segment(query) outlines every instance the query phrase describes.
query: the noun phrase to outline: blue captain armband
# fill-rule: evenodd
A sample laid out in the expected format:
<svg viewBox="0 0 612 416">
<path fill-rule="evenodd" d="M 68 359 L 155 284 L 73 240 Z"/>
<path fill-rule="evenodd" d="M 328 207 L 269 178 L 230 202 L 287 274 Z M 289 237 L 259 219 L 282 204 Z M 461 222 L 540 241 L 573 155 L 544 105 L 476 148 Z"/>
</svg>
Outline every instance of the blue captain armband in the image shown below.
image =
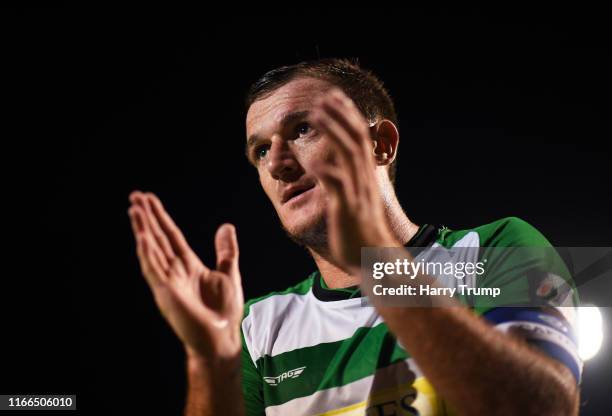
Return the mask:
<svg viewBox="0 0 612 416">
<path fill-rule="evenodd" d="M 582 370 L 582 361 L 578 354 L 577 339 L 573 329 L 566 319 L 560 314 L 542 308 L 526 307 L 499 307 L 490 310 L 483 314 L 484 318 L 490 322 L 499 330 L 503 332 L 518 332 L 525 340 L 529 344 L 539 349 L 547 355 L 563 363 L 572 373 L 576 379 L 577 383 L 580 383 Z"/>
</svg>

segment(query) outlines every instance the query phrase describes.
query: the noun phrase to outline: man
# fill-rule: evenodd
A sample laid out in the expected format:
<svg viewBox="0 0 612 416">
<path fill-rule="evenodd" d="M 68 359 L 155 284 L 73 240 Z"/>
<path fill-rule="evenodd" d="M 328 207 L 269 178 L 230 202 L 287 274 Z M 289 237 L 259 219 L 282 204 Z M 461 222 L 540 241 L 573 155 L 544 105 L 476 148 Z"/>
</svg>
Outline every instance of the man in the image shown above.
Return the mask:
<svg viewBox="0 0 612 416">
<path fill-rule="evenodd" d="M 351 62 L 332 59 L 304 63 L 271 71 L 254 84 L 247 98 L 247 156 L 259 173 L 260 182 L 290 238 L 309 249 L 318 269 L 297 286 L 243 304 L 236 232 L 231 224 L 223 224 L 215 234 L 216 268 L 208 268 L 197 258 L 155 194 L 132 192 L 130 213 L 141 267 L 160 309 L 185 346 L 188 363 L 189 392 L 186 411 L 187 415 L 324 414 L 344 415 L 439 414 L 576 414 L 581 365 L 569 323 L 552 303 L 536 308 L 470 307 L 452 303 L 451 307 L 431 307 L 433 298 L 424 294 L 402 308 L 377 302 L 374 307 L 362 306 L 361 291 L 372 294 L 361 268 L 361 247 L 396 247 L 410 260 L 413 254 L 403 247 L 493 247 L 550 246 L 544 237 L 526 223 L 513 217 L 469 230 L 457 231 L 412 223 L 399 204 L 394 191 L 395 162 L 398 154 L 399 136 L 394 106 L 380 80 Z M 533 259 L 503 268 L 493 280 L 515 287 L 519 297 L 532 298 L 532 285 L 524 283 L 533 269 L 547 260 Z M 432 278 L 422 273 L 417 280 Z"/>
</svg>

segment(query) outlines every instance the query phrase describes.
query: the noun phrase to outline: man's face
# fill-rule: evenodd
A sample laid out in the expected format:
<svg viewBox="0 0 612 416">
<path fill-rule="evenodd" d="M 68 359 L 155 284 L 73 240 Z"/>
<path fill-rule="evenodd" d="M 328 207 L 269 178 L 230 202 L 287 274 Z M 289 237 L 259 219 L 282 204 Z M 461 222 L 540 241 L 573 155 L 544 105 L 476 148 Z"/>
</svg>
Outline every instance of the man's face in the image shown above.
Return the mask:
<svg viewBox="0 0 612 416">
<path fill-rule="evenodd" d="M 319 240 L 326 230 L 325 223 L 326 201 L 324 192 L 313 176 L 311 166 L 315 160 L 332 160 L 332 145 L 309 125 L 308 116 L 314 107 L 316 100 L 328 91 L 334 85 L 321 80 L 310 78 L 298 78 L 277 89 L 269 96 L 253 103 L 248 111 L 246 120 L 247 142 L 247 155 L 258 171 L 261 185 L 275 208 L 283 226 L 294 239 L 307 245 L 325 243 Z"/>
</svg>

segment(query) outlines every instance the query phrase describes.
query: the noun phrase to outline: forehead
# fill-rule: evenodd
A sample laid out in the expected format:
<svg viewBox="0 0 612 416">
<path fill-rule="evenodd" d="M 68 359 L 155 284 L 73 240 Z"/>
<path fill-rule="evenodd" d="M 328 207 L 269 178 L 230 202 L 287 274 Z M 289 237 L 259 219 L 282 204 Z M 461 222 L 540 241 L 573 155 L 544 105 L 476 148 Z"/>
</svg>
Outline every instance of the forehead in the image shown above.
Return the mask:
<svg viewBox="0 0 612 416">
<path fill-rule="evenodd" d="M 270 95 L 263 99 L 254 102 L 250 107 L 247 113 L 246 122 L 247 137 L 253 134 L 259 134 L 263 131 L 276 127 L 286 114 L 296 112 L 309 111 L 317 98 L 334 86 L 330 83 L 323 80 L 312 78 L 298 78 L 289 82 L 276 90 Z"/>
</svg>

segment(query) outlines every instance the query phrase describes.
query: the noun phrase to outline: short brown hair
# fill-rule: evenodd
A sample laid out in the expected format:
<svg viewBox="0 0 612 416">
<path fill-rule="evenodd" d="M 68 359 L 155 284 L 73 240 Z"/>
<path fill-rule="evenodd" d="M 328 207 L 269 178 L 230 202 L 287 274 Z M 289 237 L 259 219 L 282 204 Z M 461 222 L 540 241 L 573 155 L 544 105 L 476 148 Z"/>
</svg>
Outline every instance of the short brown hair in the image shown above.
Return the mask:
<svg viewBox="0 0 612 416">
<path fill-rule="evenodd" d="M 360 67 L 358 63 L 347 59 L 327 58 L 310 61 L 306 61 L 293 65 L 280 67 L 269 71 L 251 85 L 246 96 L 246 110 L 256 101 L 265 98 L 281 87 L 293 80 L 300 77 L 310 77 L 325 80 L 340 88 L 354 101 L 356 105 L 370 123 L 382 119 L 388 119 L 398 126 L 397 116 L 394 104 L 387 90 L 380 79 L 370 71 Z M 397 153 L 395 159 L 389 166 L 388 172 L 391 183 L 395 184 Z"/>
</svg>

